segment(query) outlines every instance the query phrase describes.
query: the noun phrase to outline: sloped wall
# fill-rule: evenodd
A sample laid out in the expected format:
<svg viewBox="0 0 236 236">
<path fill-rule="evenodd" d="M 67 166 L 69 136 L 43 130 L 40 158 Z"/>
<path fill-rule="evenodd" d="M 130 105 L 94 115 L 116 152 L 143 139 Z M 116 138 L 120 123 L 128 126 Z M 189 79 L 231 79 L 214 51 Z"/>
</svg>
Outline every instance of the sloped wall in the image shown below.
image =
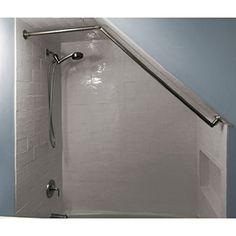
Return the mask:
<svg viewBox="0 0 236 236">
<path fill-rule="evenodd" d="M 101 39 L 99 33 L 89 32 L 83 41 L 63 43 L 61 49 L 63 54 L 79 51 L 84 52 L 84 58 L 80 61 L 68 61 L 62 64 L 63 150 L 63 196 L 66 212 L 70 214 L 77 214 L 83 212 L 143 212 L 155 213 L 164 216 L 180 216 L 187 217 L 196 216 L 197 198 L 197 190 L 196 121 L 196 116 L 145 72 L 110 41 Z"/>
<path fill-rule="evenodd" d="M 236 82 L 235 78 L 236 70 L 235 63 L 236 65 L 236 19 L 233 18 L 229 19 L 206 19 L 202 18 L 194 19 L 184 19 L 138 18 L 109 18 L 109 20 L 163 66 L 179 80 L 189 87 L 218 112 L 226 118 L 235 127 L 229 127 L 228 132 L 227 176 L 227 200 L 228 204 L 227 209 L 227 213 L 228 217 L 236 217 L 236 184 L 235 180 L 236 172 L 236 128 L 236 112 L 235 105 L 236 95 L 235 91 L 236 87 Z"/>
<path fill-rule="evenodd" d="M 235 59 L 236 49 L 235 43 L 236 37 L 236 19 L 192 19 L 184 18 L 186 19 L 136 18 L 109 18 L 109 20 L 141 47 L 179 80 L 183 81 L 183 83 L 193 89 L 201 98 L 236 125 L 236 111 L 232 107 L 235 96 L 236 81 L 235 80 L 236 66 L 236 57 Z"/>
</svg>

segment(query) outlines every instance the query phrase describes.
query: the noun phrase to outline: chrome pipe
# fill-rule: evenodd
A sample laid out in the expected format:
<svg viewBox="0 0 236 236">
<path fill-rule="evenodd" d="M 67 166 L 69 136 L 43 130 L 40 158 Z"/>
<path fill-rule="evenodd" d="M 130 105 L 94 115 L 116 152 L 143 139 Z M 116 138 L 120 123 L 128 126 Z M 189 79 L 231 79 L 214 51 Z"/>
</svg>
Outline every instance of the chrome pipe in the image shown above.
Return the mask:
<svg viewBox="0 0 236 236">
<path fill-rule="evenodd" d="M 221 118 L 219 115 L 215 115 L 215 119 L 212 121 L 209 120 L 201 113 L 187 101 L 173 89 L 158 76 L 151 70 L 139 59 L 130 51 L 120 42 L 115 38 L 107 31 L 103 28 L 101 26 L 100 30 L 112 41 L 121 49 L 132 59 L 140 66 L 150 75 L 156 80 L 171 93 L 183 103 L 198 116 L 206 123 L 211 127 L 214 127 L 220 120 L 221 122 Z"/>
<path fill-rule="evenodd" d="M 109 39 L 114 43 L 133 60 L 141 67 L 151 76 L 170 92 L 172 94 L 184 104 L 201 119 L 207 124 L 211 127 L 213 127 L 219 123 L 220 122 L 224 123 L 220 115 L 216 114 L 214 115 L 214 119 L 215 120 L 211 121 L 199 111 L 172 88 L 157 75 L 137 57 L 125 46 L 118 40 L 110 34 L 107 30 L 100 26 L 85 26 L 87 27 L 83 27 L 68 29 L 54 30 L 35 32 L 29 32 L 25 30 L 23 31 L 23 35 L 24 39 L 27 39 L 28 37 L 35 36 L 53 34 L 82 31 L 95 30 L 99 30 Z"/>
<path fill-rule="evenodd" d="M 67 29 L 51 30 L 45 31 L 33 32 L 29 32 L 25 30 L 23 31 L 23 35 L 24 39 L 27 39 L 28 37 L 35 36 L 45 35 L 52 34 L 56 34 L 72 32 L 84 31 L 100 29 L 100 26 L 85 26 L 83 27 L 73 28 Z"/>
</svg>

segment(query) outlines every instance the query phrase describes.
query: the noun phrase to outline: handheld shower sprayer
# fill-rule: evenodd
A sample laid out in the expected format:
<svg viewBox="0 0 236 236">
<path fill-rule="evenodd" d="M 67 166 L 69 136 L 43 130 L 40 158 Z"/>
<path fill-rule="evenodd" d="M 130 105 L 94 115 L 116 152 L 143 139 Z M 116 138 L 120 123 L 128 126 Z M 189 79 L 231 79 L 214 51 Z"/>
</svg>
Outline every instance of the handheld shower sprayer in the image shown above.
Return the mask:
<svg viewBox="0 0 236 236">
<path fill-rule="evenodd" d="M 56 144 L 56 140 L 55 135 L 53 121 L 53 101 L 54 83 L 54 75 L 55 69 L 57 64 L 61 64 L 64 61 L 70 58 L 73 60 L 79 60 L 83 58 L 83 53 L 79 52 L 74 52 L 67 55 L 61 58 L 55 53 L 47 49 L 46 50 L 46 54 L 47 56 L 52 55 L 53 59 L 53 60 L 50 65 L 48 71 L 48 88 L 49 108 L 49 136 L 50 142 L 52 147 L 55 148 Z M 52 72 L 51 70 L 52 68 Z"/>
</svg>

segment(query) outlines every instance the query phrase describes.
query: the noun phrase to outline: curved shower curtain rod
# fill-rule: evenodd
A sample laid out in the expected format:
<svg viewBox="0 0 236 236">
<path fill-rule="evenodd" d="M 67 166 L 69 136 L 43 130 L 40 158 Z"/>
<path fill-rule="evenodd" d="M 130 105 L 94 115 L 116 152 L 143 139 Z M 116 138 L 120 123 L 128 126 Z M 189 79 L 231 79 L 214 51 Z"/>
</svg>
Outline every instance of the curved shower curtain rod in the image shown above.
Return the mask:
<svg viewBox="0 0 236 236">
<path fill-rule="evenodd" d="M 133 60 L 164 87 L 177 98 L 208 125 L 213 128 L 219 122 L 225 123 L 225 122 L 220 115 L 216 114 L 214 114 L 214 120 L 211 121 L 204 115 L 192 105 L 183 97 L 179 94 L 165 82 L 146 65 L 118 40 L 113 36 L 105 29 L 101 26 L 97 25 L 93 26 L 86 26 L 82 27 L 65 29 L 55 30 L 44 31 L 34 32 L 29 32 L 25 30 L 23 31 L 23 35 L 24 39 L 27 39 L 32 36 L 38 36 L 42 35 L 55 34 L 71 32 L 85 31 L 94 30 L 100 30 L 101 32 L 121 49 Z"/>
</svg>

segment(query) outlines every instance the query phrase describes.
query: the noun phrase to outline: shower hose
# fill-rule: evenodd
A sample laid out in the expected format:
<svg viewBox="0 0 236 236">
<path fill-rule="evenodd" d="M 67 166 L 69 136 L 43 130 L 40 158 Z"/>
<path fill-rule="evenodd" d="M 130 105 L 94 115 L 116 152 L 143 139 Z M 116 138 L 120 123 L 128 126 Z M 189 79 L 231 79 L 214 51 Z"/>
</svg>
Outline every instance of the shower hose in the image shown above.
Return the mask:
<svg viewBox="0 0 236 236">
<path fill-rule="evenodd" d="M 56 64 L 55 61 L 51 62 L 49 68 L 47 76 L 48 82 L 48 90 L 49 108 L 49 137 L 50 143 L 53 148 L 55 148 L 56 144 L 55 134 L 54 130 L 53 117 L 53 101 L 54 83 L 54 75 L 55 69 L 57 64 Z"/>
</svg>

